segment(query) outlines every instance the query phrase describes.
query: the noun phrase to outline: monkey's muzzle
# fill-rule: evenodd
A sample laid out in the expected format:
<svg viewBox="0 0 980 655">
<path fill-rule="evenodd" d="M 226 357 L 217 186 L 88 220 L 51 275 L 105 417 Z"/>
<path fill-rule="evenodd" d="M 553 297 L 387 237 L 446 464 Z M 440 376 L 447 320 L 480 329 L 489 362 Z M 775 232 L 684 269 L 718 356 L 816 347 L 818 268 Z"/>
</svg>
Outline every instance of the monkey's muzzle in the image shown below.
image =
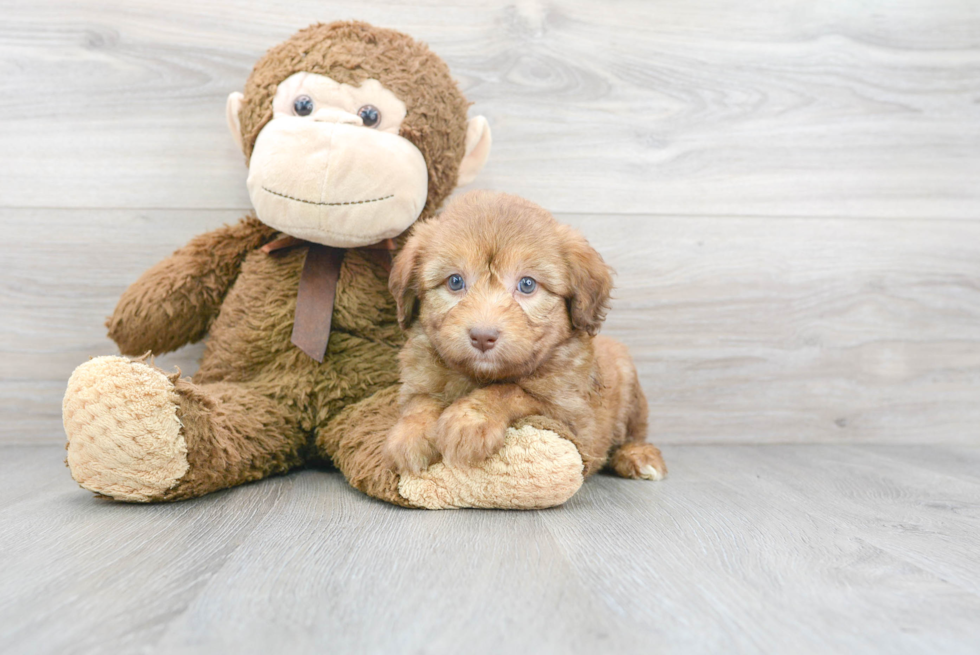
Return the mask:
<svg viewBox="0 0 980 655">
<path fill-rule="evenodd" d="M 280 117 L 269 122 L 258 135 L 251 157 L 247 185 L 253 206 L 261 221 L 291 236 L 334 247 L 351 248 L 367 245 L 401 234 L 418 218 L 425 204 L 428 191 L 427 163 L 416 146 L 401 136 L 354 125 L 304 120 L 298 117 Z"/>
</svg>

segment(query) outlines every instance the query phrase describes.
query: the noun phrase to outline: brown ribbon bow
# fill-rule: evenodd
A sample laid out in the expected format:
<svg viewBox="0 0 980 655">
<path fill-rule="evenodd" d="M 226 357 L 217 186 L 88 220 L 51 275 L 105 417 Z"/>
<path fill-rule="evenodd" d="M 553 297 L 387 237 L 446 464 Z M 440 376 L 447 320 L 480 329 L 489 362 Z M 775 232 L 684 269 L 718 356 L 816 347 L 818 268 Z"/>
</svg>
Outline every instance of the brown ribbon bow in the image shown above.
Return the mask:
<svg viewBox="0 0 980 655">
<path fill-rule="evenodd" d="M 332 315 L 340 269 L 347 249 L 327 246 L 289 236 L 286 236 L 268 243 L 260 249 L 264 252 L 270 254 L 301 246 L 308 246 L 306 257 L 300 279 L 291 342 L 319 363 L 323 361 L 330 335 Z M 390 273 L 392 264 L 392 253 L 397 247 L 393 238 L 358 249 Z"/>
</svg>

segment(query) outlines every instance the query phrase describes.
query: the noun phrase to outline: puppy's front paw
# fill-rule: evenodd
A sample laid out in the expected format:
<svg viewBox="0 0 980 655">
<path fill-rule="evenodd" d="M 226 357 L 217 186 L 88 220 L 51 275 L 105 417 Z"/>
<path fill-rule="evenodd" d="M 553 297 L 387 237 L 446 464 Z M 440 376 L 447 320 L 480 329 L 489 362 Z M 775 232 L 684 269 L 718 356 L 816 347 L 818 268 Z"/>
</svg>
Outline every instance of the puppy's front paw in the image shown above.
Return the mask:
<svg viewBox="0 0 980 655">
<path fill-rule="evenodd" d="M 395 425 L 388 434 L 384 450 L 388 464 L 400 473 L 410 472 L 418 473 L 424 470 L 438 458 L 438 454 L 431 440 L 427 434 L 428 424 L 412 417 L 402 417 Z"/>
<path fill-rule="evenodd" d="M 441 414 L 435 430 L 435 442 L 446 463 L 451 466 L 463 465 L 470 466 L 480 463 L 495 454 L 503 447 L 507 424 L 464 399 L 454 403 Z"/>
</svg>

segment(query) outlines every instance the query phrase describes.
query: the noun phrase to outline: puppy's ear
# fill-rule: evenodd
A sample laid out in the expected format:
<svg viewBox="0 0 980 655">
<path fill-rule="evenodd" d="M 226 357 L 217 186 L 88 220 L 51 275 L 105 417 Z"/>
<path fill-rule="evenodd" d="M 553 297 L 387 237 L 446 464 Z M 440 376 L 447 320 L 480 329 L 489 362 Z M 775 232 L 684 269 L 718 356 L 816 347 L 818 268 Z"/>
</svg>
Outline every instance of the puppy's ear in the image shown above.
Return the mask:
<svg viewBox="0 0 980 655">
<path fill-rule="evenodd" d="M 569 272 L 570 296 L 568 300 L 569 312 L 573 327 L 584 331 L 593 336 L 597 334 L 608 310 L 613 283 L 612 278 L 612 270 L 603 260 L 600 254 L 593 248 L 579 232 L 567 226 L 563 226 L 564 254 Z"/>
<path fill-rule="evenodd" d="M 389 279 L 388 287 L 396 302 L 397 319 L 401 329 L 407 329 L 414 319 L 418 296 L 418 286 L 416 272 L 423 243 L 422 225 L 417 223 L 403 247 L 395 257 Z"/>
</svg>

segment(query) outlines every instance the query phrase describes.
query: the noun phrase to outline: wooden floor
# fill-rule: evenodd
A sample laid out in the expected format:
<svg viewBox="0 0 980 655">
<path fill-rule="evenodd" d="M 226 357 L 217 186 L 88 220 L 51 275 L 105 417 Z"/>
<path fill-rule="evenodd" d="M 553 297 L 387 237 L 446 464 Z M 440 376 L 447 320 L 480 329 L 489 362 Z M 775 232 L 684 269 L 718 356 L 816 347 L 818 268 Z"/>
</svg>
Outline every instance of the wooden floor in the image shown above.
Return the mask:
<svg viewBox="0 0 980 655">
<path fill-rule="evenodd" d="M 665 449 L 672 476 L 663 484 L 596 476 L 565 507 L 539 512 L 461 511 L 431 512 L 394 508 L 352 491 L 336 471 L 307 470 L 176 505 L 134 506 L 99 500 L 72 484 L 62 467 L 63 449 L 49 446 L 6 446 L 0 455 L 0 652 L 7 653 L 614 653 L 977 653 L 980 647 L 980 447 L 763 445 L 755 446 L 674 446 Z"/>
<path fill-rule="evenodd" d="M 978 653 L 980 646 L 980 5 L 976 0 L 413 0 L 206 0 L 0 0 L 0 482 L 0 653 L 755 653 Z M 64 467 L 60 401 L 72 369 L 92 356 L 116 353 L 102 324 L 128 283 L 194 235 L 237 219 L 250 209 L 244 163 L 225 127 L 225 102 L 264 51 L 305 25 L 355 17 L 413 34 L 442 56 L 494 133 L 492 157 L 474 185 L 525 195 L 583 231 L 618 273 L 614 304 L 603 331 L 629 345 L 650 402 L 652 439 L 664 447 L 672 476 L 660 484 L 594 478 L 563 508 L 534 513 L 406 511 L 374 502 L 351 490 L 336 472 L 306 471 L 172 506 L 129 506 L 100 501 L 75 486 Z M 157 360 L 192 373 L 200 344 Z"/>
</svg>

